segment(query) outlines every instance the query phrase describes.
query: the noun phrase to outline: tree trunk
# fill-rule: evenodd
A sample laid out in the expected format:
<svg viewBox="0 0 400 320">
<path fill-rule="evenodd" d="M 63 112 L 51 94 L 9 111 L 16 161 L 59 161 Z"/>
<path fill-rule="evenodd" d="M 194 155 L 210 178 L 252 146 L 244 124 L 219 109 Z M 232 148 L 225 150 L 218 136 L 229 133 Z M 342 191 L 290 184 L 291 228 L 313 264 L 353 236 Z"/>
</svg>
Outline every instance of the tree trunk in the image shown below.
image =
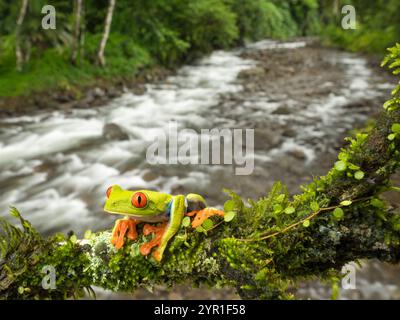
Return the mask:
<svg viewBox="0 0 400 320">
<path fill-rule="evenodd" d="M 113 13 L 116 1 L 117 0 L 109 0 L 109 4 L 106 17 L 103 36 L 101 40 L 97 56 L 98 63 L 102 66 L 105 66 L 106 62 L 105 60 L 104 53 L 105 48 L 109 35 L 112 21 Z"/>
<path fill-rule="evenodd" d="M 21 47 L 21 41 L 20 37 L 21 29 L 23 23 L 26 15 L 28 4 L 28 0 L 22 0 L 21 2 L 21 6 L 18 18 L 16 24 L 16 41 L 15 39 L 16 45 L 16 49 L 15 47 L 16 53 L 16 67 L 18 71 L 21 71 L 23 66 L 24 60 L 24 55 L 23 51 Z"/>
<path fill-rule="evenodd" d="M 340 11 L 339 8 L 340 4 L 339 0 L 334 0 L 333 3 L 333 14 L 334 16 L 338 16 Z"/>
<path fill-rule="evenodd" d="M 82 7 L 82 0 L 75 0 L 75 17 L 74 34 L 72 46 L 72 52 L 71 59 L 72 63 L 76 65 L 77 63 L 78 54 L 80 45 L 81 33 L 81 27 Z"/>
</svg>

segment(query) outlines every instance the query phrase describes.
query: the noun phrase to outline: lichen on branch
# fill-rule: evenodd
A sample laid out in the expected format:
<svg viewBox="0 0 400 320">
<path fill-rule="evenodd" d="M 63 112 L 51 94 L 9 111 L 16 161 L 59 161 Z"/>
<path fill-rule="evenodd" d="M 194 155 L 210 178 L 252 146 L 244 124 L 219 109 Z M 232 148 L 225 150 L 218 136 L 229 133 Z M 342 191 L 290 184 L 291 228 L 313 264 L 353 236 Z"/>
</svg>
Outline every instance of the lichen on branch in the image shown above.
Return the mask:
<svg viewBox="0 0 400 320">
<path fill-rule="evenodd" d="M 98 286 L 116 291 L 132 291 L 139 287 L 151 288 L 159 283 L 168 286 L 190 282 L 194 285 L 205 284 L 214 287 L 229 286 L 234 287 L 243 299 L 284 299 L 293 298 L 291 291 L 300 281 L 316 278 L 329 281 L 339 281 L 341 267 L 351 261 L 367 258 L 377 258 L 383 261 L 395 263 L 400 261 L 400 215 L 379 196 L 387 190 L 400 190 L 391 184 L 390 177 L 400 166 L 400 85 L 393 90 L 393 98 L 384 105 L 385 109 L 372 129 L 348 139 L 348 146 L 341 150 L 334 166 L 327 174 L 302 187 L 303 193 L 291 197 L 283 184 L 276 183 L 268 195 L 257 200 L 244 200 L 231 191 L 227 190 L 230 199 L 224 204 L 225 218 L 214 217 L 211 226 L 194 229 L 188 223 L 184 224 L 169 245 L 161 263 L 140 254 L 139 246 L 150 239 L 142 235 L 137 241 L 128 241 L 122 249 L 117 251 L 110 243 L 111 232 L 87 233 L 85 240 L 77 240 L 75 236 L 56 235 L 44 240 L 28 222 L 21 217 L 16 209 L 12 210 L 13 215 L 20 219 L 22 230 L 2 220 L 0 226 L 0 297 L 7 299 L 32 299 L 81 297 L 85 290 L 92 294 L 91 286 Z M 396 74 L 400 73 L 400 45 L 390 49 L 389 55 L 384 61 Z M 43 289 L 43 267 L 51 265 L 56 272 L 56 289 Z"/>
</svg>

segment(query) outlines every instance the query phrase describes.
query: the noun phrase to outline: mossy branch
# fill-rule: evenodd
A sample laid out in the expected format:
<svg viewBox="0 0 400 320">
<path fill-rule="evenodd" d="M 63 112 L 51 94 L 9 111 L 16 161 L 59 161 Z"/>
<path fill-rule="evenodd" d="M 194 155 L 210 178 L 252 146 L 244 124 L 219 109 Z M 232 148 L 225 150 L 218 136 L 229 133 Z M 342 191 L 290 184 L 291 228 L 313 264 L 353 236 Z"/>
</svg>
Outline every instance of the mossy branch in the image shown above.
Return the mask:
<svg viewBox="0 0 400 320">
<path fill-rule="evenodd" d="M 132 291 L 139 287 L 150 288 L 157 284 L 172 286 L 179 283 L 206 284 L 213 286 L 234 286 L 241 297 L 247 299 L 271 298 L 276 299 L 292 298 L 288 290 L 301 281 L 316 277 L 327 280 L 338 279 L 343 265 L 351 261 L 367 258 L 377 258 L 383 261 L 395 263 L 400 261 L 400 215 L 379 197 L 381 193 L 391 189 L 390 178 L 400 164 L 400 113 L 399 86 L 393 92 L 394 98 L 385 104 L 385 108 L 373 129 L 348 140 L 349 146 L 342 150 L 335 165 L 326 176 L 318 178 L 303 188 L 303 193 L 290 197 L 282 184 L 276 183 L 268 195 L 256 201 L 249 200 L 246 204 L 238 195 L 228 191 L 231 198 L 224 204 L 224 210 L 233 220 L 226 222 L 215 216 L 214 226 L 207 231 L 195 230 L 185 224 L 170 244 L 161 263 L 139 254 L 139 245 L 148 239 L 143 236 L 136 242 L 127 242 L 123 249 L 116 251 L 110 243 L 111 231 L 106 231 L 87 235 L 88 239 L 79 241 L 75 236 L 67 238 L 60 234 L 44 240 L 25 219 L 13 208 L 12 213 L 21 220 L 22 231 L 2 220 L 0 226 L 0 297 L 7 299 L 30 299 L 79 297 L 93 285 L 116 291 Z M 55 272 L 56 287 L 45 289 L 43 283 L 45 266 L 51 266 Z M 400 49 L 399 45 L 392 50 L 387 62 L 399 61 Z"/>
</svg>

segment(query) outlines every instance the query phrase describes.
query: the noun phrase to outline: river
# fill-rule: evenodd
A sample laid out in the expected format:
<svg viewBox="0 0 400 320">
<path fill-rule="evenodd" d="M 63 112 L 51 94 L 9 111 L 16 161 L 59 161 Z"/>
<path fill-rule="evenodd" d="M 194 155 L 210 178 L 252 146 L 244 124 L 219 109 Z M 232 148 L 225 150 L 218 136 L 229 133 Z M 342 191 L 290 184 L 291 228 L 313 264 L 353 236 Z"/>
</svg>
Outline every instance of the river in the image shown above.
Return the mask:
<svg viewBox="0 0 400 320">
<path fill-rule="evenodd" d="M 0 215 L 6 217 L 9 205 L 13 205 L 44 234 L 74 230 L 80 237 L 87 228 L 95 231 L 111 227 L 115 218 L 102 211 L 106 190 L 110 185 L 117 184 L 126 189 L 153 189 L 171 193 L 186 193 L 193 192 L 203 194 L 211 205 L 218 206 L 226 199 L 221 188 L 229 188 L 246 197 L 255 198 L 264 195 L 275 180 L 283 180 L 292 192 L 299 192 L 299 185 L 311 181 L 313 175 L 324 174 L 332 164 L 345 136 L 352 127 L 362 125 L 369 117 L 377 112 L 393 86 L 383 74 L 371 66 L 364 57 L 331 49 L 317 48 L 305 41 L 279 42 L 266 40 L 231 51 L 217 51 L 191 65 L 184 66 L 162 82 L 147 84 L 144 94 L 126 93 L 103 106 L 93 108 L 36 112 L 29 116 L 12 117 L 0 119 Z M 156 136 L 167 132 L 172 120 L 181 129 L 193 129 L 232 128 L 255 129 L 254 171 L 249 176 L 236 176 L 232 165 L 153 165 L 146 160 L 146 150 Z M 327 293 L 317 285 L 305 286 L 299 292 L 304 297 L 325 298 Z M 378 279 L 378 297 L 385 298 L 398 294 L 398 287 L 389 280 L 390 290 Z M 372 286 L 368 273 L 359 294 L 345 294 L 341 297 L 368 298 L 368 289 Z"/>
</svg>

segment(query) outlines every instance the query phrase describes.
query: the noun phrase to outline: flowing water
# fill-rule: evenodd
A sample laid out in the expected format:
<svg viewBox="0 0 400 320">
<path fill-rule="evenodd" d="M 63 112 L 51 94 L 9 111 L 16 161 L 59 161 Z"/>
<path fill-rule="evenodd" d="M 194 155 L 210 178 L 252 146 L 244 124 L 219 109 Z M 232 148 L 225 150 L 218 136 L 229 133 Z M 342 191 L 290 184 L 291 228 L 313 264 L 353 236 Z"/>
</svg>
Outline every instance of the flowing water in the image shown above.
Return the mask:
<svg viewBox="0 0 400 320">
<path fill-rule="evenodd" d="M 211 205 L 219 205 L 226 198 L 220 189 L 227 187 L 253 199 L 263 195 L 274 180 L 282 178 L 291 185 L 290 189 L 296 191 L 297 184 L 309 181 L 313 174 L 319 174 L 318 168 L 324 167 L 318 159 L 327 152 L 336 153 L 339 138 L 356 124 L 367 119 L 370 113 L 366 107 L 351 108 L 347 107 L 361 100 L 367 103 L 388 94 L 391 85 L 369 68 L 366 60 L 358 56 L 333 50 L 324 57 L 325 61 L 341 70 L 339 82 L 333 83 L 328 79 L 320 79 L 314 86 L 327 94 L 302 94 L 307 99 L 297 99 L 294 95 L 276 94 L 255 90 L 250 94 L 243 94 L 247 82 L 237 76 L 244 72 L 258 68 L 258 61 L 244 57 L 249 52 L 272 50 L 297 50 L 306 46 L 306 42 L 279 43 L 271 41 L 262 41 L 234 51 L 218 51 L 192 65 L 185 66 L 161 83 L 146 85 L 146 93 L 139 95 L 128 92 L 101 107 L 37 113 L 33 115 L 0 119 L 0 214 L 6 217 L 9 205 L 14 205 L 43 233 L 74 230 L 80 236 L 86 229 L 97 230 L 111 227 L 115 218 L 102 211 L 107 186 L 117 184 L 126 189 L 148 188 L 171 193 L 195 192 L 205 195 Z M 171 121 L 176 122 L 178 129 L 189 128 L 195 130 L 217 128 L 255 128 L 255 170 L 250 176 L 236 176 L 231 165 L 150 165 L 146 159 L 146 151 L 151 142 L 162 132 L 167 132 Z"/>
</svg>

